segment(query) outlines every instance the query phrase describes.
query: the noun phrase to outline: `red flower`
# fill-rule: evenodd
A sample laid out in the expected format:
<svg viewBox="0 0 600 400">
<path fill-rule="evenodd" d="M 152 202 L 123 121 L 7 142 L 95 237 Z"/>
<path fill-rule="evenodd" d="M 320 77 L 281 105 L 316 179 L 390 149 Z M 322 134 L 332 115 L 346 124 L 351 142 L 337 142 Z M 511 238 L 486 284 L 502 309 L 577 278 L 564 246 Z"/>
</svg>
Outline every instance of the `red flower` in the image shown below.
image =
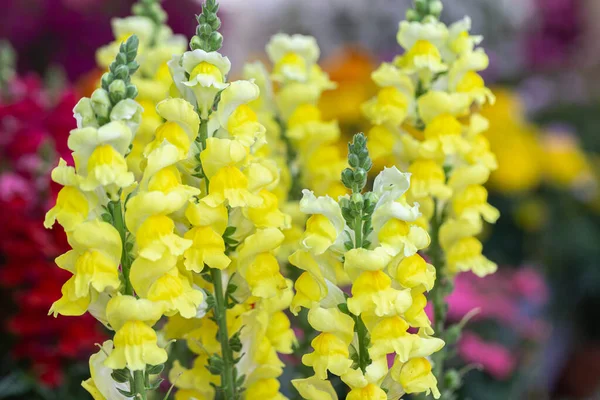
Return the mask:
<svg viewBox="0 0 600 400">
<path fill-rule="evenodd" d="M 58 226 L 51 230 L 43 229 L 43 216 L 56 193 L 50 185 L 49 174 L 51 166 L 58 164 L 57 156 L 70 159 L 66 145 L 69 131 L 76 126 L 71 112 L 77 99 L 72 91 L 65 91 L 53 102 L 41 86 L 40 80 L 34 77 L 27 77 L 13 82 L 10 86 L 8 101 L 0 104 L 0 157 L 5 163 L 1 167 L 9 172 L 0 173 L 0 207 L 3 211 L 0 215 L 0 284 L 10 291 L 14 307 L 5 307 L 3 314 L 5 332 L 15 336 L 15 345 L 11 355 L 17 359 L 31 361 L 33 371 L 45 385 L 53 387 L 62 384 L 62 367 L 76 360 L 85 360 L 94 349 L 94 344 L 103 342 L 105 336 L 99 323 L 90 315 L 74 318 L 64 317 L 54 318 L 47 315 L 50 307 L 61 295 L 61 287 L 70 276 L 69 272 L 59 269 L 54 263 L 55 258 L 70 249 L 64 231 Z M 51 146 L 58 145 L 57 151 L 42 153 L 46 145 Z"/>
</svg>

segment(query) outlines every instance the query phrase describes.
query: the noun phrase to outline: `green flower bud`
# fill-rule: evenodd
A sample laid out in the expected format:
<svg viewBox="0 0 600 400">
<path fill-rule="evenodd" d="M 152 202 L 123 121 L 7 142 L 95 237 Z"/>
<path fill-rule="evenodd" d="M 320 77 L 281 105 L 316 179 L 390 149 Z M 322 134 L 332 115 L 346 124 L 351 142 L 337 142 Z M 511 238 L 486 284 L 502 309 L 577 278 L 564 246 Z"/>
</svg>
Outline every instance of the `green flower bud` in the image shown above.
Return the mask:
<svg viewBox="0 0 600 400">
<path fill-rule="evenodd" d="M 361 169 L 354 170 L 353 177 L 353 179 L 359 187 L 361 190 L 366 185 L 367 175 L 366 171 L 364 169 L 360 168 Z"/>
<path fill-rule="evenodd" d="M 365 171 L 369 171 L 371 169 L 373 164 L 372 161 L 368 155 L 368 153 L 367 153 L 366 157 L 362 162 L 361 168 L 365 170 Z"/>
<path fill-rule="evenodd" d="M 116 59 L 117 63 L 122 64 L 126 64 L 127 62 L 127 58 L 125 54 L 123 53 L 118 53 L 116 57 Z"/>
<path fill-rule="evenodd" d="M 218 18 L 215 12 L 217 10 L 211 10 L 212 12 L 208 14 L 207 14 L 206 18 L 208 23 L 213 24 Z"/>
<path fill-rule="evenodd" d="M 357 168 L 359 165 L 359 158 L 357 154 L 350 153 L 348 157 L 348 161 L 349 165 L 353 168 Z"/>
<path fill-rule="evenodd" d="M 104 73 L 101 78 L 101 87 L 107 90 L 110 83 L 114 80 L 114 75 L 110 72 L 106 72 L 108 73 Z"/>
<path fill-rule="evenodd" d="M 210 51 L 215 51 L 219 50 L 222 46 L 223 39 L 222 35 L 218 32 L 217 31 L 213 31 L 210 35 L 208 40 L 209 46 Z"/>
<path fill-rule="evenodd" d="M 119 79 L 113 81 L 109 86 L 109 97 L 113 105 L 117 104 L 120 101 L 125 98 L 127 89 L 124 81 Z"/>
<path fill-rule="evenodd" d="M 206 36 L 210 35 L 213 30 L 209 23 L 205 23 L 198 25 L 197 31 L 199 35 L 206 35 Z"/>
<path fill-rule="evenodd" d="M 127 87 L 124 81 L 120 79 L 115 79 L 109 86 L 109 94 L 114 94 L 119 95 L 122 97 L 124 97 L 126 93 L 127 89 Z"/>
<path fill-rule="evenodd" d="M 441 1 L 437 0 L 439 1 L 432 1 L 429 5 L 429 13 L 437 18 L 438 17 L 440 16 L 443 9 L 443 5 Z"/>
<path fill-rule="evenodd" d="M 407 21 L 411 22 L 418 21 L 420 17 L 417 11 L 413 9 L 408 9 L 406 12 L 406 17 Z"/>
<path fill-rule="evenodd" d="M 201 49 L 203 48 L 203 44 L 204 42 L 197 36 L 193 36 L 190 41 L 190 47 L 192 50 Z"/>
<path fill-rule="evenodd" d="M 97 117 L 102 118 L 108 118 L 109 116 L 112 105 L 107 91 L 101 88 L 99 88 L 94 91 L 90 97 L 91 101 L 92 108 Z"/>
<path fill-rule="evenodd" d="M 127 86 L 126 94 L 126 98 L 135 99 L 136 96 L 137 98 L 138 91 L 137 87 L 135 85 L 131 85 L 131 84 Z"/>
<path fill-rule="evenodd" d="M 349 168 L 345 168 L 347 169 L 344 169 L 341 175 L 341 178 L 342 182 L 347 188 L 352 189 L 353 184 L 354 180 L 354 176 L 353 171 Z"/>
<path fill-rule="evenodd" d="M 126 80 L 128 78 L 129 74 L 129 69 L 127 65 L 123 64 L 118 66 L 114 69 L 113 73 L 116 79 Z"/>
<path fill-rule="evenodd" d="M 415 8 L 417 12 L 421 15 L 423 15 L 427 14 L 428 10 L 428 0 L 415 0 Z"/>
</svg>

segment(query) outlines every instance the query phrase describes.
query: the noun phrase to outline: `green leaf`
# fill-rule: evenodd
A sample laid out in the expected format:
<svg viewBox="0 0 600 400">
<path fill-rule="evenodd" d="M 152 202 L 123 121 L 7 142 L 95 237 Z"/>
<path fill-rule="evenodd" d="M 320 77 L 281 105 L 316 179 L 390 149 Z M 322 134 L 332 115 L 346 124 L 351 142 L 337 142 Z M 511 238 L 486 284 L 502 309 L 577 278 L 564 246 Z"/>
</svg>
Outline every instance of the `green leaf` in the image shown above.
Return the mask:
<svg viewBox="0 0 600 400">
<path fill-rule="evenodd" d="M 214 308 L 216 304 L 216 301 L 213 295 L 209 293 L 206 298 L 207 308 L 210 309 Z"/>
<path fill-rule="evenodd" d="M 231 294 L 235 292 L 237 290 L 238 286 L 232 283 L 229 283 L 226 290 L 226 293 Z"/>
<path fill-rule="evenodd" d="M 223 235 L 224 236 L 230 236 L 234 234 L 236 232 L 237 228 L 238 227 L 232 226 L 228 226 L 225 231 Z"/>
<path fill-rule="evenodd" d="M 338 305 L 338 309 L 343 313 L 349 315 L 354 318 L 356 317 L 350 312 L 348 308 L 347 303 L 341 303 L 339 304 Z"/>
<path fill-rule="evenodd" d="M 148 365 L 146 369 L 147 374 L 153 375 L 157 375 L 161 373 L 164 369 L 164 364 L 161 364 L 157 365 L 152 365 L 154 366 Z"/>
<path fill-rule="evenodd" d="M 131 380 L 131 376 L 130 371 L 126 368 L 124 369 L 120 369 L 114 370 L 111 374 L 111 376 L 116 382 L 121 383 L 125 383 L 130 381 Z"/>
<path fill-rule="evenodd" d="M 237 378 L 236 382 L 236 386 L 239 387 L 243 387 L 243 386 L 246 376 L 247 375 L 243 374 Z"/>
<path fill-rule="evenodd" d="M 145 389 L 153 391 L 158 389 L 164 380 L 163 378 L 158 378 L 145 387 L 147 388 Z"/>
<path fill-rule="evenodd" d="M 126 397 L 132 397 L 136 394 L 131 391 L 128 391 L 118 388 L 117 389 L 120 393 Z"/>
</svg>

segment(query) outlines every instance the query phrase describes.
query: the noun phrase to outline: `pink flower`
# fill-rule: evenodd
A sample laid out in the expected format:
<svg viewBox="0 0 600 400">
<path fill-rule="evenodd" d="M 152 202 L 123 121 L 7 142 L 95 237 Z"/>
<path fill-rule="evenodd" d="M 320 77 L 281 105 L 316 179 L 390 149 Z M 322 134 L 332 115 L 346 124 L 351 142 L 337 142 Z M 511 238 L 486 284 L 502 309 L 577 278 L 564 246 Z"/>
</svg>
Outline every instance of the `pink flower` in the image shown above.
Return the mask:
<svg viewBox="0 0 600 400">
<path fill-rule="evenodd" d="M 497 343 L 486 342 L 476 335 L 469 332 L 464 332 L 458 344 L 458 354 L 468 363 L 478 364 L 482 366 L 484 370 L 495 378 L 501 380 L 508 379 L 515 369 L 517 362 L 516 356 L 512 354 L 507 348 Z"/>
<path fill-rule="evenodd" d="M 512 282 L 519 294 L 536 305 L 542 305 L 546 303 L 549 295 L 547 287 L 541 275 L 531 267 L 527 267 L 517 271 L 513 277 Z"/>
<path fill-rule="evenodd" d="M 16 174 L 9 172 L 7 172 L 0 175 L 0 200 L 7 202 L 19 197 L 25 199 L 28 197 L 35 196 L 33 189 L 28 181 L 22 177 Z"/>
</svg>

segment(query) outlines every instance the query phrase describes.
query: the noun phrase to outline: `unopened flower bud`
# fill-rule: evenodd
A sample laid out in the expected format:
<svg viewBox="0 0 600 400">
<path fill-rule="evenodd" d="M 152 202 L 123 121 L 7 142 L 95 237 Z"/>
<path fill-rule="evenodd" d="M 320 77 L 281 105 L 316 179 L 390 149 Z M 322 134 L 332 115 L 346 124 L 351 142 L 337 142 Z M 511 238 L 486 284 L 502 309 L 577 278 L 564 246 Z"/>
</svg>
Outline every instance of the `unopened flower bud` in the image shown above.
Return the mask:
<svg viewBox="0 0 600 400">
<path fill-rule="evenodd" d="M 129 74 L 129 67 L 128 69 L 127 65 L 119 65 L 114 71 L 115 78 L 118 79 L 123 79 L 121 80 L 127 79 L 127 78 Z"/>
<path fill-rule="evenodd" d="M 209 23 L 205 23 L 199 25 L 197 30 L 198 34 L 205 35 L 210 35 L 211 31 L 212 33 L 212 28 Z"/>
<path fill-rule="evenodd" d="M 222 45 L 223 38 L 221 34 L 219 32 L 213 31 L 209 37 L 208 42 L 210 51 L 215 51 L 220 49 Z"/>
<path fill-rule="evenodd" d="M 193 50 L 202 49 L 203 45 L 203 41 L 197 36 L 193 36 L 191 40 L 190 41 L 190 48 Z"/>
<path fill-rule="evenodd" d="M 429 14 L 435 16 L 435 17 L 439 17 L 443 9 L 443 5 L 441 1 L 434 1 L 429 4 Z"/>
<path fill-rule="evenodd" d="M 413 9 L 408 9 L 406 12 L 406 17 L 407 21 L 411 22 L 419 20 L 419 16 L 418 12 Z"/>
<path fill-rule="evenodd" d="M 348 188 L 352 188 L 353 182 L 354 182 L 353 177 L 354 175 L 352 170 L 348 168 L 347 168 L 342 172 L 341 177 L 342 183 Z"/>
<path fill-rule="evenodd" d="M 109 86 L 109 94 L 120 95 L 118 96 L 124 97 L 126 93 L 127 89 L 127 87 L 124 81 L 120 79 L 115 79 Z"/>
<path fill-rule="evenodd" d="M 361 168 L 360 168 L 356 170 L 355 169 L 353 174 L 354 182 L 358 184 L 361 189 L 366 185 L 367 174 L 365 170 Z"/>
<path fill-rule="evenodd" d="M 359 159 L 358 155 L 351 153 L 350 155 L 349 153 L 348 159 L 349 165 L 354 168 L 358 167 L 359 163 Z"/>
<path fill-rule="evenodd" d="M 108 92 L 102 88 L 98 88 L 92 93 L 91 98 L 91 102 L 92 108 L 97 117 L 105 118 L 109 117 L 111 107 L 111 103 Z"/>
</svg>

